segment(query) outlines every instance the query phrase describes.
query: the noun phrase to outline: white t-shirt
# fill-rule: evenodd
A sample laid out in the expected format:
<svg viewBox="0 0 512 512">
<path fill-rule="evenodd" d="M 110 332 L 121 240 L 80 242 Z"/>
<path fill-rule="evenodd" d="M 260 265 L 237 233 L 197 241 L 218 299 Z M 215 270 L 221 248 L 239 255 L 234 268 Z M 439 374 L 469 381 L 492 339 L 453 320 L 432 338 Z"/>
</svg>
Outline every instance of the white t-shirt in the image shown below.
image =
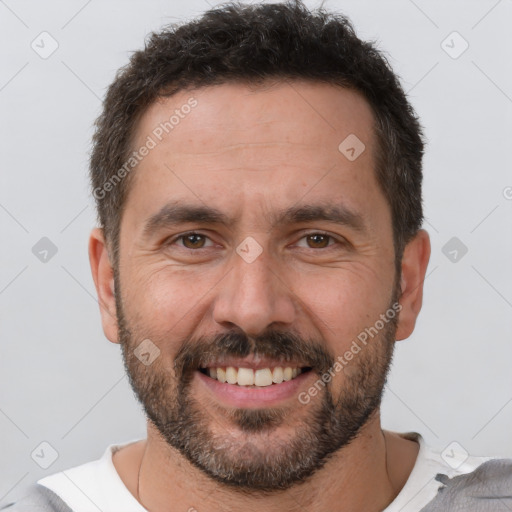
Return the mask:
<svg viewBox="0 0 512 512">
<path fill-rule="evenodd" d="M 141 440 L 137 439 L 120 444 L 109 445 L 101 458 L 40 479 L 38 483 L 52 490 L 75 512 L 147 512 L 127 489 L 118 474 L 112 461 L 112 454 L 122 447 Z M 399 435 L 419 442 L 420 447 L 415 465 L 405 485 L 395 499 L 383 512 L 418 512 L 435 497 L 439 488 L 442 484 L 434 478 L 440 472 L 450 477 L 469 473 L 486 461 L 494 457 L 468 457 L 461 447 L 455 443 L 444 453 L 444 457 L 438 452 L 428 447 L 420 434 L 413 432 L 407 432 Z"/>
</svg>

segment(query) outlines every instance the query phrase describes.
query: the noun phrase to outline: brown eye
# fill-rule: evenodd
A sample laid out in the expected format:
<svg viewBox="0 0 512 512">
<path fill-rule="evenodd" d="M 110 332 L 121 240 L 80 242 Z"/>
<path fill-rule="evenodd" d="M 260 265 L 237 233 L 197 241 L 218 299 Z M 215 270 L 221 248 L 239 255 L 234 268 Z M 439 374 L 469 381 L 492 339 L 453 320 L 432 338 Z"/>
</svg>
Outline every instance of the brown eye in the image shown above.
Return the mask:
<svg viewBox="0 0 512 512">
<path fill-rule="evenodd" d="M 329 239 L 333 238 L 328 235 L 327 235 L 319 233 L 315 234 L 311 234 L 306 236 L 306 237 L 308 241 L 308 246 L 315 249 L 328 247 L 329 243 Z"/>
<path fill-rule="evenodd" d="M 183 241 L 184 246 L 189 249 L 193 249 L 202 248 L 205 242 L 205 236 L 200 234 L 190 233 L 191 234 L 183 235 L 180 237 Z"/>
</svg>

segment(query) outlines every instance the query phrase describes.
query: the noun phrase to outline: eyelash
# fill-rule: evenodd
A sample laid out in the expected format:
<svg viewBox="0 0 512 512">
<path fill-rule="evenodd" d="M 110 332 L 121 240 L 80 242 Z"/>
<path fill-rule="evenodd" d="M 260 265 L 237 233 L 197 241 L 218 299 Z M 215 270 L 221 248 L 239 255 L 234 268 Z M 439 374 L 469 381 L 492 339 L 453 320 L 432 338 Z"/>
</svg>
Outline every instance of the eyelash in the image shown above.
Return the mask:
<svg viewBox="0 0 512 512">
<path fill-rule="evenodd" d="M 320 231 L 312 231 L 302 235 L 302 237 L 298 240 L 301 240 L 309 236 L 316 235 L 320 235 L 328 238 L 334 241 L 334 243 L 327 246 L 327 247 L 318 249 L 312 248 L 306 248 L 314 251 L 325 250 L 331 248 L 336 244 L 340 245 L 344 245 L 344 242 L 338 239 L 332 235 L 328 233 Z M 197 235 L 205 238 L 211 240 L 207 235 L 194 231 L 190 231 L 177 236 L 165 243 L 165 245 L 173 245 L 176 241 L 182 240 L 188 236 L 193 235 Z M 201 247 L 197 249 L 193 249 L 181 246 L 182 249 L 193 252 L 196 252 L 202 249 L 208 249 L 208 247 Z"/>
</svg>

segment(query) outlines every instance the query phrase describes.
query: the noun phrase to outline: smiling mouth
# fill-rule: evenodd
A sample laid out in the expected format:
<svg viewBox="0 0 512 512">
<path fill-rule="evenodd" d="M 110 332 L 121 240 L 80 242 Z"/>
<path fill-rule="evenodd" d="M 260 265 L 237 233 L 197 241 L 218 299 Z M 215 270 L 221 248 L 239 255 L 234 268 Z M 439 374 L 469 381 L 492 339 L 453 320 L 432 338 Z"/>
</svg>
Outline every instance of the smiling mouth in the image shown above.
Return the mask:
<svg viewBox="0 0 512 512">
<path fill-rule="evenodd" d="M 226 366 L 220 366 L 218 367 L 199 368 L 200 372 L 219 382 L 244 387 L 263 387 L 274 386 L 294 379 L 303 373 L 311 371 L 311 367 L 286 366 L 281 366 L 261 368 L 256 369 L 244 367 Z"/>
</svg>

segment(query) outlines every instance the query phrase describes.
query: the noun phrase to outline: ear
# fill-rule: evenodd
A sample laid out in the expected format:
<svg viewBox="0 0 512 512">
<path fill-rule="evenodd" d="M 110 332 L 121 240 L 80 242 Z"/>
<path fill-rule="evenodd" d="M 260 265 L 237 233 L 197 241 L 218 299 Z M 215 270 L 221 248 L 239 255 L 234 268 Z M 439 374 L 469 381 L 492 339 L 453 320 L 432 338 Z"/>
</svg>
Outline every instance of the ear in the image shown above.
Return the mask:
<svg viewBox="0 0 512 512">
<path fill-rule="evenodd" d="M 426 271 L 430 256 L 431 250 L 429 235 L 425 230 L 421 229 L 409 243 L 405 246 L 401 266 L 401 286 L 402 294 L 399 301 L 402 307 L 400 311 L 396 335 L 396 340 L 402 340 L 408 338 L 412 333 L 414 329 L 417 317 L 422 307 L 423 287 Z"/>
<path fill-rule="evenodd" d="M 102 229 L 96 228 L 92 230 L 89 240 L 89 258 L 93 277 L 97 293 L 102 321 L 103 330 L 107 338 L 114 343 L 118 343 L 118 331 L 116 311 L 113 267 L 111 264 L 103 231 Z"/>
</svg>

